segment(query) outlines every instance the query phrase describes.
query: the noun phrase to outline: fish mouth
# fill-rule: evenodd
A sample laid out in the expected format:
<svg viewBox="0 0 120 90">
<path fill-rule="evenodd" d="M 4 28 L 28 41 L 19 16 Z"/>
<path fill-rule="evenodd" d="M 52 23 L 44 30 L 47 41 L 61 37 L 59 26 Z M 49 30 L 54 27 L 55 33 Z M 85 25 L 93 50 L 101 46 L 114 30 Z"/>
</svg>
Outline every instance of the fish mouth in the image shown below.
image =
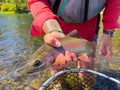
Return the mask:
<svg viewBox="0 0 120 90">
<path fill-rule="evenodd" d="M 34 67 L 32 67 L 34 66 L 30 64 L 20 68 L 15 71 L 14 76 L 18 77 L 23 76 L 27 74 L 32 74 L 37 73 L 43 71 L 49 67 L 50 66 L 46 63 L 42 63 L 40 66 Z"/>
<path fill-rule="evenodd" d="M 26 73 L 29 74 L 37 73 L 43 71 L 47 68 L 47 64 L 43 63 L 45 64 L 40 65 L 40 66 L 29 69 Z"/>
<path fill-rule="evenodd" d="M 17 77 L 25 75 L 27 70 L 26 71 L 26 66 L 20 68 L 16 70 L 15 69 L 14 76 L 16 76 Z"/>
<path fill-rule="evenodd" d="M 34 68 L 36 69 L 31 69 L 26 72 L 27 74 L 31 74 L 37 72 L 38 70 L 38 68 Z"/>
</svg>

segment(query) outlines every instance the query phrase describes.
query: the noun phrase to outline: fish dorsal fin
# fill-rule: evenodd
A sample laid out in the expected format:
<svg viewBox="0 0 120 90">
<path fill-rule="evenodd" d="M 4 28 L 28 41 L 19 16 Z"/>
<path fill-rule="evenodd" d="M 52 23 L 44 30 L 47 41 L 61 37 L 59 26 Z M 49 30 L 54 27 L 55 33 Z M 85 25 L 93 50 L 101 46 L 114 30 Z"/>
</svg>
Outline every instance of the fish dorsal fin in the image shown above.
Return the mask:
<svg viewBox="0 0 120 90">
<path fill-rule="evenodd" d="M 67 34 L 67 36 L 80 38 L 79 34 L 78 34 L 77 30 L 74 30 L 70 32 Z"/>
</svg>

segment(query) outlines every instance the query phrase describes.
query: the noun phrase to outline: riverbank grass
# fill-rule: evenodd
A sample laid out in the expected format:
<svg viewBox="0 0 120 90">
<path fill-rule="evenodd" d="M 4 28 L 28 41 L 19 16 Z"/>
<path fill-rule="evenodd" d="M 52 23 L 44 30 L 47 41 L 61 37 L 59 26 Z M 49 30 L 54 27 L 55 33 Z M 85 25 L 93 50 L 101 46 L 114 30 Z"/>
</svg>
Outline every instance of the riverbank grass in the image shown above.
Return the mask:
<svg viewBox="0 0 120 90">
<path fill-rule="evenodd" d="M 7 12 L 9 11 L 5 12 L 0 11 L 0 14 L 16 14 L 16 12 L 15 11 Z"/>
</svg>

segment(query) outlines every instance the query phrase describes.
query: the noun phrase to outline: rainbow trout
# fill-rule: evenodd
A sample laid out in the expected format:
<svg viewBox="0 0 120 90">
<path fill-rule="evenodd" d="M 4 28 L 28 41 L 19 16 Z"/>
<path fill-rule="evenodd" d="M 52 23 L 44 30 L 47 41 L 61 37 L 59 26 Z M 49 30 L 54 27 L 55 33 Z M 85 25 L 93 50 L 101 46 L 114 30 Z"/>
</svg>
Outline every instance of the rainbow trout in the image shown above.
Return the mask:
<svg viewBox="0 0 120 90">
<path fill-rule="evenodd" d="M 60 39 L 60 41 L 62 45 L 61 47 L 57 48 L 54 47 L 48 44 L 45 44 L 40 47 L 33 55 L 31 59 L 30 59 L 26 65 L 17 70 L 15 74 L 18 75 L 18 76 L 26 73 L 26 74 L 28 73 L 32 73 L 44 70 L 47 68 L 49 68 L 54 63 L 56 56 L 60 54 L 60 53 L 64 53 L 65 51 L 69 51 L 75 53 L 78 57 L 78 55 L 82 55 L 84 53 L 88 55 L 90 55 L 92 52 L 92 48 L 90 42 L 86 41 L 86 40 L 74 37 L 65 36 L 64 38 Z"/>
<path fill-rule="evenodd" d="M 90 42 L 86 41 L 86 40 L 74 37 L 66 36 L 65 37 L 60 39 L 60 41 L 62 45 L 61 47 L 57 48 L 54 47 L 48 44 L 44 44 L 39 48 L 35 52 L 31 58 L 32 59 L 28 60 L 28 64 L 27 62 L 23 67 L 19 68 L 13 72 L 12 72 L 8 75 L 3 78 L 0 79 L 0 88 L 2 88 L 2 90 L 16 90 L 14 89 L 19 87 L 17 86 L 20 86 L 24 88 L 25 88 L 26 84 L 26 83 L 29 84 L 29 80 L 28 82 L 25 83 L 25 87 L 23 84 L 22 86 L 23 82 L 25 82 L 23 78 L 29 77 L 28 76 L 28 74 L 32 74 L 31 75 L 36 73 L 40 73 L 42 74 L 36 74 L 39 75 L 43 75 L 39 77 L 43 77 L 40 79 L 45 79 L 42 81 L 44 81 L 47 79 L 45 78 L 50 76 L 49 75 L 50 74 L 46 74 L 50 72 L 48 70 L 49 68 L 49 67 L 53 65 L 55 61 L 56 55 L 57 57 L 60 53 L 64 53 L 65 51 L 69 51 L 74 53 L 78 56 L 83 54 L 90 55 L 92 52 L 92 48 Z M 8 86 L 8 88 L 15 88 L 13 89 L 4 89 L 4 87 L 5 87 Z M 21 84 L 20 82 L 22 79 L 23 81 Z M 20 83 L 20 85 L 16 85 L 18 84 L 16 82 Z M 32 86 L 30 85 L 28 85 L 28 87 Z M 45 72 L 45 73 L 41 73 L 43 72 Z M 20 89 L 23 90 L 25 89 Z M 46 75 L 47 75 L 48 75 L 47 77 Z"/>
</svg>

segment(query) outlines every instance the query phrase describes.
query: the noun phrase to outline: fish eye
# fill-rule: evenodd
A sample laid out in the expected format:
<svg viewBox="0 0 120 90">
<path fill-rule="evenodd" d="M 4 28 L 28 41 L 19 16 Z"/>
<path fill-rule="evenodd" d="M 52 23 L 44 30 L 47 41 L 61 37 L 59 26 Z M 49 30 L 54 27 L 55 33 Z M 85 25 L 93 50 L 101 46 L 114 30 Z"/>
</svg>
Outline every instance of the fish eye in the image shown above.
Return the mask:
<svg viewBox="0 0 120 90">
<path fill-rule="evenodd" d="M 34 63 L 34 66 L 37 67 L 41 65 L 42 63 L 41 64 L 40 60 L 36 60 Z"/>
</svg>

